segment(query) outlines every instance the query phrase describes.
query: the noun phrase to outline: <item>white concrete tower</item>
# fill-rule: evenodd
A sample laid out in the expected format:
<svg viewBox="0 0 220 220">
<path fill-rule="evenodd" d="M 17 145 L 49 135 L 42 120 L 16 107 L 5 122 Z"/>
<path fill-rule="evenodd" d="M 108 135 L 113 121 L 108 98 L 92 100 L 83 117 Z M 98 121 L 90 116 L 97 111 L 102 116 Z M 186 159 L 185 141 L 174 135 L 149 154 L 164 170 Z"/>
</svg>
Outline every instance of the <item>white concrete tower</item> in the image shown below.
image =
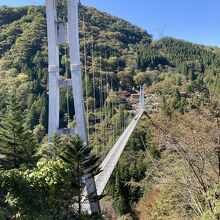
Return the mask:
<svg viewBox="0 0 220 220">
<path fill-rule="evenodd" d="M 57 15 L 56 4 L 55 0 L 47 0 L 46 3 L 47 24 L 48 44 L 48 61 L 49 83 L 49 114 L 48 135 L 50 139 L 55 133 L 56 135 L 58 128 L 59 130 L 59 48 L 57 42 Z"/>
<path fill-rule="evenodd" d="M 145 108 L 145 96 L 144 92 L 145 88 L 145 85 L 141 86 L 140 86 L 139 101 L 139 107 L 143 109 Z"/>
<path fill-rule="evenodd" d="M 49 121 L 48 130 L 49 142 L 52 136 L 56 134 L 77 134 L 83 140 L 85 145 L 88 145 L 88 137 L 86 125 L 83 94 L 82 81 L 82 77 L 80 67 L 80 50 L 79 46 L 78 7 L 78 0 L 67 0 L 68 18 L 68 24 L 57 22 L 57 15 L 56 0 L 46 0 L 47 25 L 48 35 L 49 78 Z M 72 87 L 74 103 L 76 122 L 76 129 L 70 129 L 66 128 L 62 129 L 59 128 L 59 87 L 66 87 L 68 86 Z M 59 73 L 59 45 L 69 45 L 71 78 L 70 80 L 60 80 Z M 99 202 L 96 198 L 97 194 L 95 182 L 92 176 L 87 175 L 85 179 L 87 193 L 90 206 L 91 213 L 100 213 L 100 209 Z M 86 207 L 85 210 L 89 210 Z"/>
</svg>

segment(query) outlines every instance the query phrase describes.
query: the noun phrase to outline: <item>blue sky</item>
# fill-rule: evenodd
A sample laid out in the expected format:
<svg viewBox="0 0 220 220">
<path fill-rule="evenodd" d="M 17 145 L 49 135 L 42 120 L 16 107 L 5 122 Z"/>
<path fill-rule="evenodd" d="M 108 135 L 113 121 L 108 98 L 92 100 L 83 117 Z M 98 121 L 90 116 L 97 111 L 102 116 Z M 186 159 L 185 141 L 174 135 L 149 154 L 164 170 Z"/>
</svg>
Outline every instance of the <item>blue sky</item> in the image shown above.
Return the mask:
<svg viewBox="0 0 220 220">
<path fill-rule="evenodd" d="M 124 19 L 140 27 L 149 31 L 156 39 L 160 36 L 171 36 L 177 38 L 183 39 L 197 43 L 216 46 L 220 47 L 220 0 L 80 0 L 85 5 L 91 6 Z M 41 4 L 45 2 L 42 0 L 0 0 L 0 5 L 14 5 L 12 6 L 35 4 Z"/>
</svg>

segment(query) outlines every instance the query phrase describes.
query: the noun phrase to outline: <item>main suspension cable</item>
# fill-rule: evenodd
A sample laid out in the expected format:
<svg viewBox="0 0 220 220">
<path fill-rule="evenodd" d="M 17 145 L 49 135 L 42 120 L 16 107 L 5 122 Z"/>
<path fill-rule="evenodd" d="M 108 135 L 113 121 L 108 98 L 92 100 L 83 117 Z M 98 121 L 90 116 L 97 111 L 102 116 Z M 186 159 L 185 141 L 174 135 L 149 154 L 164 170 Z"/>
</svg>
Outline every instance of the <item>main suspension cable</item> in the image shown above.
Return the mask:
<svg viewBox="0 0 220 220">
<path fill-rule="evenodd" d="M 85 84 L 86 100 L 86 118 L 87 126 L 88 140 L 90 136 L 90 130 L 89 119 L 89 115 L 88 98 L 88 81 L 87 64 L 87 57 L 86 40 L 85 23 L 85 16 L 83 12 L 83 30 L 84 46 L 84 68 L 85 80 Z"/>
<path fill-rule="evenodd" d="M 94 45 L 93 36 L 91 36 L 92 50 L 92 75 L 93 81 L 92 79 L 93 85 L 93 96 L 94 100 L 93 104 L 94 112 L 94 122 L 95 138 L 94 137 L 96 143 L 97 138 L 96 129 L 96 121 L 97 123 L 96 116 L 96 96 L 95 92 L 96 94 L 95 87 L 95 74 L 94 67 L 95 69 L 94 64 Z"/>
</svg>

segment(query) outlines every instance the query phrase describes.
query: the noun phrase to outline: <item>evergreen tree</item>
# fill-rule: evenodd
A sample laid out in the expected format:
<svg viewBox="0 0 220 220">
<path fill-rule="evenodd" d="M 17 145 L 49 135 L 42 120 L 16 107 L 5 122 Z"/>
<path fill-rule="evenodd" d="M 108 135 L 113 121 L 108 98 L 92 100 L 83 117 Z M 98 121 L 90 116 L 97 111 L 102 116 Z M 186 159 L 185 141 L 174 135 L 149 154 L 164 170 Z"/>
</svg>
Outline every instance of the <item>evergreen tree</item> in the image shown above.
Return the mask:
<svg viewBox="0 0 220 220">
<path fill-rule="evenodd" d="M 0 125 L 1 125 L 0 130 L 0 168 L 5 169 L 11 169 L 18 168 L 22 165 L 30 165 L 34 163 L 34 155 L 36 148 L 36 143 L 33 132 L 29 128 L 29 126 L 20 108 L 20 106 L 16 98 L 13 95 L 8 102 L 6 114 L 1 120 Z"/>
<path fill-rule="evenodd" d="M 165 116 L 171 119 L 172 113 L 172 111 L 170 107 L 169 103 L 167 103 L 165 98 L 163 95 L 162 100 L 161 113 Z"/>
<path fill-rule="evenodd" d="M 29 110 L 28 109 L 28 113 L 27 117 L 30 124 L 31 128 L 34 128 L 39 122 L 39 112 L 37 108 L 37 101 L 34 101 Z"/>
<path fill-rule="evenodd" d="M 173 93 L 172 98 L 173 98 L 172 101 L 172 108 L 177 111 L 181 113 L 182 114 L 184 114 L 186 111 L 187 105 L 188 103 L 186 99 L 185 98 L 181 98 L 180 92 L 179 92 L 178 88 L 176 88 Z"/>
<path fill-rule="evenodd" d="M 188 68 L 186 64 L 184 62 L 181 66 L 181 73 L 185 75 L 187 75 L 188 71 Z"/>
<path fill-rule="evenodd" d="M 173 100 L 172 98 L 172 105 L 173 109 L 178 110 L 180 108 L 181 104 L 181 96 L 179 91 L 178 88 L 176 88 L 173 93 L 172 96 Z"/>
<path fill-rule="evenodd" d="M 187 104 L 188 104 L 186 99 L 182 99 L 181 102 L 181 104 L 179 110 L 180 113 L 183 114 L 186 112 Z"/>
<path fill-rule="evenodd" d="M 74 174 L 72 177 L 72 185 L 73 187 L 76 191 L 77 196 L 78 212 L 78 216 L 81 216 L 82 212 L 82 193 L 85 186 L 83 179 L 87 180 L 96 175 L 100 172 L 98 162 L 99 158 L 94 155 L 91 154 L 91 152 L 92 148 L 84 145 L 83 141 L 79 138 L 74 136 L 70 137 L 66 137 L 65 136 L 61 137 L 55 137 L 54 140 L 54 146 L 55 152 L 54 157 L 58 156 L 59 157 L 65 162 L 69 165 Z M 99 198 L 95 195 L 90 195 L 89 200 L 92 201 L 99 200 Z"/>
<path fill-rule="evenodd" d="M 139 158 L 138 156 L 137 165 L 136 165 L 138 176 L 138 180 L 141 180 L 145 175 L 146 168 L 144 160 L 145 158 L 144 159 L 144 154 L 142 154 L 142 156 L 141 154 Z"/>
<path fill-rule="evenodd" d="M 189 80 L 193 81 L 196 80 L 195 72 L 194 68 L 191 68 L 189 72 Z"/>
<path fill-rule="evenodd" d="M 126 202 L 123 197 L 122 186 L 120 179 L 120 176 L 118 172 L 116 174 L 114 186 L 114 192 L 113 196 L 114 200 L 114 204 L 116 208 L 120 214 L 124 214 L 126 211 Z"/>
</svg>

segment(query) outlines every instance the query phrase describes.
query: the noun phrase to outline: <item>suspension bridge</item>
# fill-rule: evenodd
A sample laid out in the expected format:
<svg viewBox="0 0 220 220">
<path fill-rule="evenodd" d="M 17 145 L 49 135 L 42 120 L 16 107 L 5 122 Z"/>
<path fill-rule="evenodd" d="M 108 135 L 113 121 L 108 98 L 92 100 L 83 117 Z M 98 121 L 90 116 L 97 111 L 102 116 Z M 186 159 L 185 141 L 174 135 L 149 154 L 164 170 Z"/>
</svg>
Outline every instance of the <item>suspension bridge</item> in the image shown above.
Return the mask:
<svg viewBox="0 0 220 220">
<path fill-rule="evenodd" d="M 56 0 L 46 0 L 47 27 L 48 41 L 48 61 L 49 83 L 49 118 L 48 131 L 49 143 L 53 135 L 58 134 L 74 134 L 79 136 L 84 142 L 86 146 L 89 144 L 89 140 L 88 136 L 89 132 L 88 107 L 86 108 L 86 112 L 85 114 L 83 91 L 83 86 L 80 65 L 79 29 L 78 12 L 78 0 L 67 0 L 67 10 L 68 22 L 60 22 L 57 17 L 57 7 Z M 139 106 L 136 114 L 133 119 L 115 143 L 112 148 L 103 161 L 100 166 L 101 171 L 98 175 L 94 177 L 90 175 L 85 178 L 85 183 L 86 187 L 83 193 L 83 197 L 88 197 L 89 207 L 81 207 L 86 211 L 94 213 L 101 213 L 99 202 L 93 198 L 102 194 L 109 179 L 130 137 L 145 109 L 144 96 L 144 87 L 140 87 L 140 91 Z M 59 124 L 60 118 L 60 89 L 61 87 L 71 88 L 74 101 L 74 105 L 76 124 L 76 128 L 60 128 Z M 69 50 L 70 65 L 69 67 L 71 74 L 71 78 L 61 79 L 60 75 L 59 50 L 62 45 L 68 46 Z M 95 87 L 94 78 L 94 69 L 93 72 L 93 94 L 95 99 L 94 85 Z M 94 113 L 96 110 L 96 105 L 94 101 Z M 102 87 L 102 80 L 100 83 L 100 87 Z M 86 69 L 86 61 L 85 63 L 85 71 Z M 84 53 L 85 51 L 85 44 L 84 46 Z M 101 107 L 103 104 L 101 101 Z"/>
</svg>

